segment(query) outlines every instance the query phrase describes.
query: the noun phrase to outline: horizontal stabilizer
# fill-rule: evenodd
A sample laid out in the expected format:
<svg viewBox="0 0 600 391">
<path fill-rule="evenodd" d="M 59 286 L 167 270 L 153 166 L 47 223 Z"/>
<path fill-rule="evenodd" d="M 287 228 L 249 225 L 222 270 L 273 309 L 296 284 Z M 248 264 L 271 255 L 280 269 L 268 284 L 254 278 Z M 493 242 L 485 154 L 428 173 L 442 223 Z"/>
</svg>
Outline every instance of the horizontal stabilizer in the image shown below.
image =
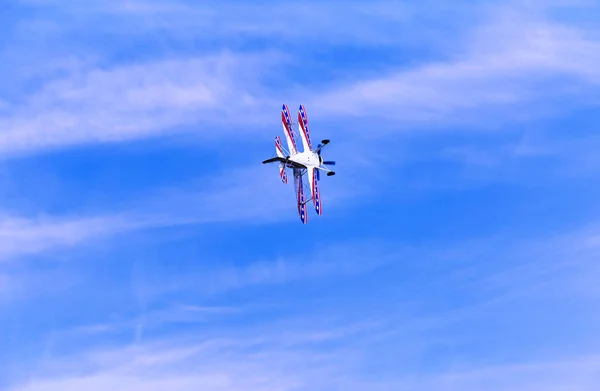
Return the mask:
<svg viewBox="0 0 600 391">
<path fill-rule="evenodd" d="M 285 158 L 281 157 L 275 157 L 268 159 L 262 162 L 264 164 L 276 162 L 280 162 L 284 163 L 286 160 Z"/>
<path fill-rule="evenodd" d="M 302 164 L 280 157 L 274 157 L 263 161 L 262 164 L 274 163 L 277 162 L 281 163 L 285 163 L 287 167 L 301 169 L 306 169 L 306 166 Z"/>
</svg>

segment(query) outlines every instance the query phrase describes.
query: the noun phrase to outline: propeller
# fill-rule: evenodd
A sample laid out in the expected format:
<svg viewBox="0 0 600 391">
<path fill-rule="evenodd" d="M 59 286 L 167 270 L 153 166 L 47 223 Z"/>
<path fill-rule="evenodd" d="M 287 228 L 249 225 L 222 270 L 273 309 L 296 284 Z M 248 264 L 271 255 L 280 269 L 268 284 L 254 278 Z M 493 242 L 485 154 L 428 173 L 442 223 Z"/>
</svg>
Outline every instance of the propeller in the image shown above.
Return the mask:
<svg viewBox="0 0 600 391">
<path fill-rule="evenodd" d="M 318 144 L 316 149 L 314 150 L 318 155 L 321 161 L 321 164 L 328 165 L 334 165 L 337 163 L 334 161 L 323 161 L 321 155 L 321 149 L 326 145 L 330 143 L 330 139 L 324 139 Z M 320 180 L 320 171 L 318 168 L 316 171 L 317 180 Z M 328 176 L 335 175 L 334 173 L 330 172 L 327 173 Z"/>
<path fill-rule="evenodd" d="M 320 157 L 320 152 L 322 148 L 330 142 L 330 140 L 326 139 L 324 140 L 322 140 L 321 143 L 320 142 L 315 150 L 315 151 Z"/>
</svg>

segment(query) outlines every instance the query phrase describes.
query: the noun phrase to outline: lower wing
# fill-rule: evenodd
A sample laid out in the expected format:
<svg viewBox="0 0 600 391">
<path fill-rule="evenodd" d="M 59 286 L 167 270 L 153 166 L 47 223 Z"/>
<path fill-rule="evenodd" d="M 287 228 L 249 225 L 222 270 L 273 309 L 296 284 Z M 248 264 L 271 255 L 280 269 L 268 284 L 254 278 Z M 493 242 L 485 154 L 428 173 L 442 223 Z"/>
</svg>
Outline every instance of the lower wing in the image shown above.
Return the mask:
<svg viewBox="0 0 600 391">
<path fill-rule="evenodd" d="M 312 198 L 316 213 L 319 215 L 322 215 L 322 207 L 319 186 L 318 174 L 315 168 L 309 167 L 307 170 L 308 174 L 308 178 L 310 183 L 311 193 L 311 198 Z"/>
<path fill-rule="evenodd" d="M 303 180 L 302 171 L 299 169 L 294 169 L 294 178 L 297 198 L 297 202 L 298 212 L 301 220 L 303 224 L 307 224 L 308 220 L 308 214 L 306 210 L 306 204 L 305 200 Z"/>
</svg>

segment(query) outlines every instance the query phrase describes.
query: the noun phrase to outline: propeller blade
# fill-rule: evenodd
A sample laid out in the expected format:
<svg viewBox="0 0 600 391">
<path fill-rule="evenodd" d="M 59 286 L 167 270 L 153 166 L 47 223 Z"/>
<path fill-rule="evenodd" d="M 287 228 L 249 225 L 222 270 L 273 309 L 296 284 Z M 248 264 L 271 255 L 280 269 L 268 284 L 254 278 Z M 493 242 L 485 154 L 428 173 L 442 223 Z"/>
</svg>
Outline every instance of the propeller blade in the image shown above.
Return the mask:
<svg viewBox="0 0 600 391">
<path fill-rule="evenodd" d="M 323 164 L 326 165 L 336 165 L 336 162 L 334 161 L 324 161 Z"/>
<path fill-rule="evenodd" d="M 320 171 L 322 171 L 318 169 L 314 171 L 316 171 L 316 176 L 318 181 L 320 181 Z"/>
<path fill-rule="evenodd" d="M 315 150 L 315 151 L 320 157 L 320 152 L 322 148 L 330 142 L 330 140 L 326 139 L 324 140 L 322 140 L 321 143 L 320 142 Z"/>
</svg>

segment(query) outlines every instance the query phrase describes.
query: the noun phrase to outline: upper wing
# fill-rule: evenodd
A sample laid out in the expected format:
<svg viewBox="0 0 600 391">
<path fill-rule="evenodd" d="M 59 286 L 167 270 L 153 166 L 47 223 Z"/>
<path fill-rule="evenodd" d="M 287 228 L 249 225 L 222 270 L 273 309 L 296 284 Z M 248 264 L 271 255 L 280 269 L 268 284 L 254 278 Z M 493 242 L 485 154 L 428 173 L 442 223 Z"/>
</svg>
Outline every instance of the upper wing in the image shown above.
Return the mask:
<svg viewBox="0 0 600 391">
<path fill-rule="evenodd" d="M 305 107 L 301 104 L 298 111 L 298 116 L 299 128 L 304 150 L 305 151 L 311 151 L 312 149 L 311 143 L 309 126 L 307 113 Z"/>
<path fill-rule="evenodd" d="M 285 156 L 283 148 L 280 137 L 276 135 L 275 141 L 277 157 L 284 158 Z M 280 163 L 280 167 L 279 169 L 280 173 L 280 177 L 283 183 L 287 184 L 288 179 L 287 178 L 287 174 L 285 170 L 285 163 L 281 162 Z"/>
<path fill-rule="evenodd" d="M 318 186 L 318 174 L 315 168 L 309 167 L 307 170 L 310 184 L 311 188 L 311 194 L 316 213 L 319 215 L 322 215 L 322 207 L 319 187 Z"/>
<path fill-rule="evenodd" d="M 288 147 L 291 155 L 298 153 L 297 149 L 292 126 L 292 118 L 287 105 L 283 104 L 282 108 L 282 112 L 281 116 L 282 124 Z"/>
<path fill-rule="evenodd" d="M 286 155 L 282 145 L 281 138 L 278 136 L 276 136 L 275 140 L 276 152 L 278 157 L 285 158 Z"/>
<path fill-rule="evenodd" d="M 294 169 L 294 179 L 297 196 L 297 202 L 298 212 L 301 220 L 303 224 L 307 224 L 308 220 L 308 214 L 306 210 L 306 205 L 304 191 L 302 171 L 298 169 Z"/>
</svg>

